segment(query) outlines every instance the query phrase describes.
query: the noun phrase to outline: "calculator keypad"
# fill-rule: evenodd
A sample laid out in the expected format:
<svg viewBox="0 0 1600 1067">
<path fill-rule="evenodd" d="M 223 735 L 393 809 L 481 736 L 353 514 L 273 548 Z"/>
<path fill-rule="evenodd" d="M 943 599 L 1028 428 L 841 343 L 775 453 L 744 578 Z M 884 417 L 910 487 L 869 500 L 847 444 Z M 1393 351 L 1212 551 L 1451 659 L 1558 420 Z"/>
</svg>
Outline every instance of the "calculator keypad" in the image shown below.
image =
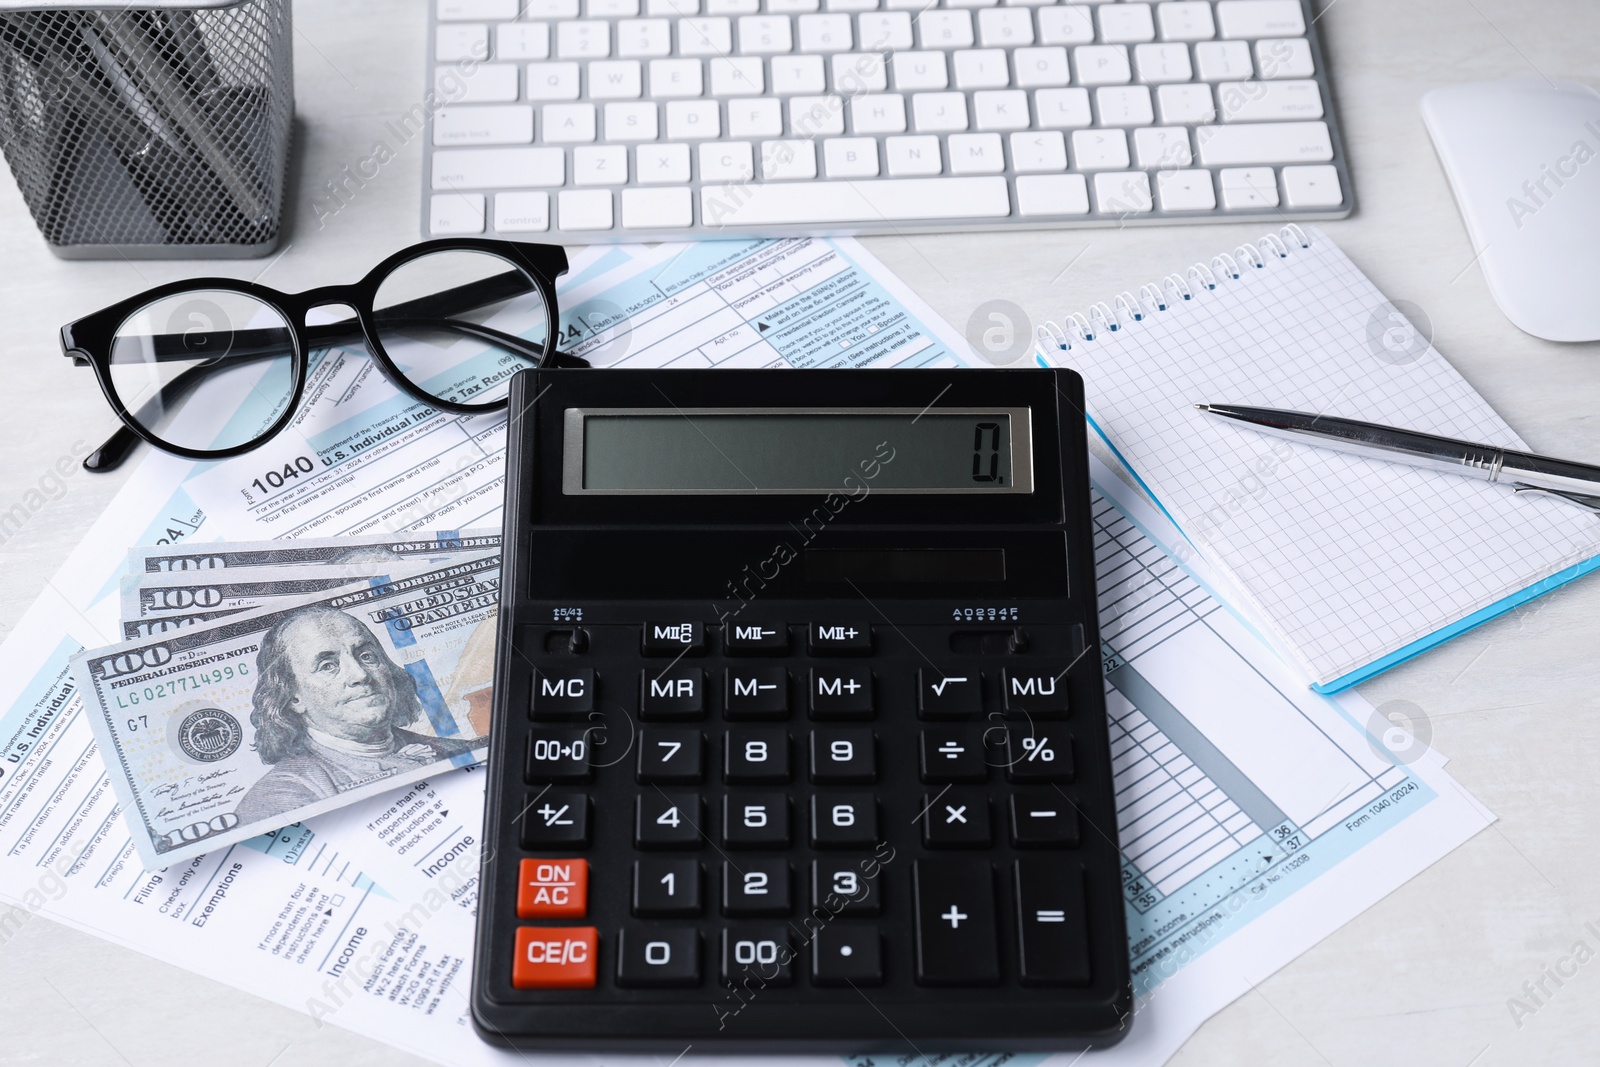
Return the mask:
<svg viewBox="0 0 1600 1067">
<path fill-rule="evenodd" d="M 915 638 L 858 620 L 829 618 L 808 623 L 671 621 L 585 626 L 581 648 L 564 636 L 528 675 L 524 809 L 520 816 L 517 918 L 539 924 L 518 926 L 515 989 L 546 990 L 608 986 L 645 992 L 760 982 L 762 989 L 861 989 L 906 983 L 923 990 L 1085 985 L 1090 981 L 1089 914 L 1075 792 L 1074 727 L 1061 642 L 1015 631 L 989 642 L 926 627 Z"/>
</svg>

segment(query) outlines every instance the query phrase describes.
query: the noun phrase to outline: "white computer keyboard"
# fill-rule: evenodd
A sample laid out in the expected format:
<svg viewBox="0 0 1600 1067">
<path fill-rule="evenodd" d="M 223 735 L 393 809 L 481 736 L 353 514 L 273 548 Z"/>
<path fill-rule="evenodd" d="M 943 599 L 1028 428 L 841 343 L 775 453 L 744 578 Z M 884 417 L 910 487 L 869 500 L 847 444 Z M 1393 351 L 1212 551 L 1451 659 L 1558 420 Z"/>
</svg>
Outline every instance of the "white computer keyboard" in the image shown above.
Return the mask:
<svg viewBox="0 0 1600 1067">
<path fill-rule="evenodd" d="M 1170 0 L 1156 3 L 929 0 L 433 0 L 423 230 L 432 235 L 484 234 L 576 242 L 793 234 L 864 233 L 1252 219 L 1320 219 L 1347 215 L 1353 202 L 1309 0 Z"/>
</svg>

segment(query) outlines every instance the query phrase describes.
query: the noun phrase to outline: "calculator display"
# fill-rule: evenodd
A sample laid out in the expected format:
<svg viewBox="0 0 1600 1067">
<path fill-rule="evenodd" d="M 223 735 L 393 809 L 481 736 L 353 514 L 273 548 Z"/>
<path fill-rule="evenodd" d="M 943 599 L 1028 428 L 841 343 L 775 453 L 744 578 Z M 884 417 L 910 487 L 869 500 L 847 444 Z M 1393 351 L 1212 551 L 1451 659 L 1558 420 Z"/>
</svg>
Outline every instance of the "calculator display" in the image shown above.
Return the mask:
<svg viewBox="0 0 1600 1067">
<path fill-rule="evenodd" d="M 940 409 L 904 408 L 810 410 L 790 409 L 569 409 L 565 412 L 565 494 L 665 495 L 778 494 L 870 491 L 896 493 L 1025 493 L 1033 491 L 1028 409 Z"/>
</svg>

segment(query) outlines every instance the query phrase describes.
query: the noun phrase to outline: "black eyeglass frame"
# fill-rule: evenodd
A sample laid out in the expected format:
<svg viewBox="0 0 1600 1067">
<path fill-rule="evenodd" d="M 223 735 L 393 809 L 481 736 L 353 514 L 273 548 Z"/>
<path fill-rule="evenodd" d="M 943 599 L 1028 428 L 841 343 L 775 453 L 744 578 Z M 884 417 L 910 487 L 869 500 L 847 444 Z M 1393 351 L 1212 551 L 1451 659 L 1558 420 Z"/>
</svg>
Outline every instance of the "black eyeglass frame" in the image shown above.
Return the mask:
<svg viewBox="0 0 1600 1067">
<path fill-rule="evenodd" d="M 482 414 L 504 409 L 509 399 L 466 404 L 427 394 L 401 371 L 380 342 L 373 302 L 382 283 L 399 267 L 428 255 L 452 251 L 474 251 L 495 255 L 522 269 L 537 289 L 545 304 L 546 337 L 535 358 L 534 345 L 525 339 L 471 323 L 429 318 L 430 303 L 450 296 L 477 300 L 468 307 L 482 306 L 502 298 L 487 279 L 389 309 L 385 313 L 414 306 L 420 321 L 524 351 L 532 366 L 588 367 L 587 361 L 557 351 L 559 312 L 554 281 L 568 270 L 567 254 L 561 246 L 465 237 L 425 241 L 390 255 L 353 284 L 325 286 L 295 293 L 228 278 L 196 278 L 159 285 L 68 323 L 59 330 L 63 354 L 77 366 L 92 366 L 104 396 L 123 426 L 82 463 L 88 471 L 106 471 L 119 465 L 139 440 L 171 454 L 198 460 L 219 460 L 250 452 L 276 437 L 295 418 L 307 381 L 310 350 L 360 339 L 387 379 L 413 400 L 456 414 Z M 140 423 L 119 397 L 111 377 L 112 348 L 119 329 L 135 313 L 157 300 L 184 293 L 221 290 L 249 297 L 276 311 L 288 326 L 294 381 L 289 401 L 281 416 L 264 432 L 248 442 L 220 449 L 195 449 L 165 441 Z M 356 319 L 308 327 L 306 317 L 314 307 L 345 304 L 355 311 Z M 213 365 L 202 360 L 161 388 L 176 386 L 184 375 Z M 197 354 L 187 348 L 170 358 L 194 360 Z M 282 358 L 281 348 L 275 348 L 271 358 Z M 250 331 L 234 331 L 235 338 Z"/>
</svg>

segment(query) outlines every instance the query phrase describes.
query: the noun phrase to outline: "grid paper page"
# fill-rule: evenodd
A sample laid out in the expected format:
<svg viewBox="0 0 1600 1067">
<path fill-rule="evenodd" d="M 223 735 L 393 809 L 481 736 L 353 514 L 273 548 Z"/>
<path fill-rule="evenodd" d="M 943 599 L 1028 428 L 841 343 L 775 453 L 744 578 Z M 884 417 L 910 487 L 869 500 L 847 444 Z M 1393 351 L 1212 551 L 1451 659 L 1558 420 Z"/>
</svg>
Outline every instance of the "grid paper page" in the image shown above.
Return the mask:
<svg viewBox="0 0 1600 1067">
<path fill-rule="evenodd" d="M 1263 267 L 1241 261 L 1237 279 L 1219 272 L 1214 290 L 1189 277 L 1195 295 L 1113 331 L 1102 330 L 1052 357 L 1084 374 L 1091 417 L 1191 539 L 1231 572 L 1285 648 L 1318 684 L 1332 681 L 1600 552 L 1600 518 L 1564 502 L 1455 476 L 1353 457 L 1258 434 L 1194 411 L 1194 403 L 1229 403 L 1321 412 L 1510 447 L 1523 447 L 1521 440 L 1430 344 L 1409 355 L 1383 346 L 1382 330 L 1405 322 L 1365 275 L 1320 230 L 1307 228 L 1305 246 L 1288 240 L 1286 256 L 1262 244 Z"/>
</svg>

